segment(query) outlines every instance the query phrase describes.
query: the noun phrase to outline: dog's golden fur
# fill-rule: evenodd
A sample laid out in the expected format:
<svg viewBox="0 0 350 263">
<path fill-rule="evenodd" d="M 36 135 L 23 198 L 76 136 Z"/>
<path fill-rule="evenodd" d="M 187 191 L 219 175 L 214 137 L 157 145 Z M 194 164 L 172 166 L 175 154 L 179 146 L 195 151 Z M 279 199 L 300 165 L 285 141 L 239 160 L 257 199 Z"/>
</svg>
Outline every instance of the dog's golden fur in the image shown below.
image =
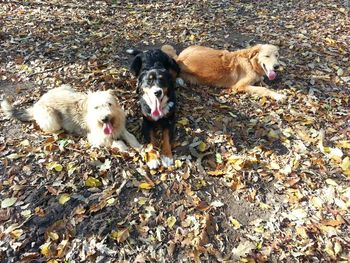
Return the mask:
<svg viewBox="0 0 350 263">
<path fill-rule="evenodd" d="M 229 88 L 234 92 L 246 92 L 262 96 L 267 96 L 279 100 L 284 99 L 285 95 L 277 93 L 267 88 L 259 86 L 254 86 L 254 84 L 262 80 L 263 75 L 273 71 L 273 79 L 275 75 L 274 67 L 278 66 L 278 46 L 264 44 L 260 44 L 252 47 L 232 52 L 225 50 L 218 50 L 201 46 L 190 46 L 184 50 L 177 56 L 173 47 L 168 45 L 164 45 L 161 50 L 175 59 L 181 68 L 181 72 L 180 76 L 191 83 L 211 85 L 219 87 Z"/>
<path fill-rule="evenodd" d="M 51 90 L 45 94 L 31 107 L 27 109 L 18 109 L 13 107 L 6 99 L 1 103 L 1 107 L 4 113 L 9 117 L 18 119 L 22 121 L 28 121 L 35 120 L 36 122 L 43 131 L 51 133 L 57 132 L 62 129 L 69 133 L 87 137 L 90 144 L 97 147 L 102 146 L 116 146 L 122 150 L 126 150 L 126 145 L 116 139 L 122 138 L 127 141 L 132 147 L 136 148 L 141 147 L 135 137 L 126 130 L 125 125 L 125 114 L 116 100 L 112 91 L 104 91 L 90 92 L 87 94 L 74 91 L 69 85 L 64 85 Z"/>
</svg>

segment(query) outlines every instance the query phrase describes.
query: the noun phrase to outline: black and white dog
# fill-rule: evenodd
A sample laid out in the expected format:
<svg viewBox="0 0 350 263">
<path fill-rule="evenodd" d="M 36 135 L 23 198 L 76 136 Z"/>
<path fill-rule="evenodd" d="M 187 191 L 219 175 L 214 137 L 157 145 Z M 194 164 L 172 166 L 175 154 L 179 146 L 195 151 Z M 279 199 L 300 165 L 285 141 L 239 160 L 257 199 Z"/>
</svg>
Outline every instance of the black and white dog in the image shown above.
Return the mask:
<svg viewBox="0 0 350 263">
<path fill-rule="evenodd" d="M 154 49 L 145 51 L 141 51 L 134 49 L 128 49 L 127 53 L 135 56 L 130 68 L 133 73 L 137 78 L 137 91 L 141 95 L 140 102 L 143 119 L 142 132 L 146 144 L 151 143 L 154 148 L 156 146 L 155 129 L 160 126 L 162 133 L 161 161 L 158 159 L 156 154 L 148 155 L 147 165 L 152 169 L 156 169 L 161 164 L 165 167 L 173 166 L 173 158 L 171 146 L 174 137 L 175 127 L 175 116 L 176 100 L 175 91 L 176 79 L 180 72 L 180 68 L 175 61 L 159 49 Z M 178 83 L 181 84 L 181 78 Z"/>
</svg>

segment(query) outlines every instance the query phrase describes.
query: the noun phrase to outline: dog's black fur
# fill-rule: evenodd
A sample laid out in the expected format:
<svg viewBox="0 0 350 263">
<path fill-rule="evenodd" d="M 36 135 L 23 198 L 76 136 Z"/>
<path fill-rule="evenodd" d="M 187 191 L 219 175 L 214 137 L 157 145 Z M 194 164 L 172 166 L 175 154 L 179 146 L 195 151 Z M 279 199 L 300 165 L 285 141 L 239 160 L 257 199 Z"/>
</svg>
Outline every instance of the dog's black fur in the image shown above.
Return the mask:
<svg viewBox="0 0 350 263">
<path fill-rule="evenodd" d="M 151 132 L 159 125 L 161 129 L 169 131 L 169 138 L 171 142 L 174 138 L 175 124 L 175 110 L 176 106 L 175 85 L 175 80 L 180 72 L 180 68 L 174 59 L 170 58 L 169 56 L 159 49 L 148 50 L 146 51 L 141 51 L 133 49 L 130 49 L 126 52 L 135 56 L 131 65 L 130 68 L 133 73 L 137 78 L 137 92 L 140 93 L 145 88 L 155 85 L 162 89 L 164 93 L 168 98 L 168 105 L 170 105 L 168 113 L 156 121 L 150 117 L 151 110 L 144 99 L 141 97 L 140 101 L 142 114 L 143 114 L 143 120 L 142 131 L 145 143 L 151 143 Z"/>
<path fill-rule="evenodd" d="M 174 82 L 170 74 L 167 70 L 163 69 L 153 69 L 143 73 L 142 81 L 140 85 L 141 89 L 151 87 L 152 85 L 156 85 L 162 89 L 164 93 L 164 96 L 168 96 L 167 108 L 168 106 L 168 113 L 164 116 L 159 119 L 160 120 L 154 121 L 150 116 L 151 110 L 148 105 L 142 97 L 140 100 L 141 109 L 143 116 L 143 122 L 142 131 L 146 143 L 150 143 L 150 134 L 151 130 L 156 128 L 156 126 L 160 126 L 163 129 L 169 129 L 169 136 L 171 141 L 173 140 L 175 127 L 175 112 L 176 104 L 175 87 Z"/>
</svg>

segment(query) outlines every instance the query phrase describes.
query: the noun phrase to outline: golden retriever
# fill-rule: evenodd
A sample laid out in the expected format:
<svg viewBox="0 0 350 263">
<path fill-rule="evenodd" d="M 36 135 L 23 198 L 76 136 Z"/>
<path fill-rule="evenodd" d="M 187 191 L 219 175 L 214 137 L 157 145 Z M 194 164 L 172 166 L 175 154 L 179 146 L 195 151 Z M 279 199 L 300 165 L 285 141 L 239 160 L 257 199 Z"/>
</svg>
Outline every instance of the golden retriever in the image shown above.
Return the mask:
<svg viewBox="0 0 350 263">
<path fill-rule="evenodd" d="M 267 96 L 277 100 L 282 100 L 286 96 L 273 91 L 267 88 L 259 86 L 254 86 L 254 84 L 262 80 L 264 74 L 271 80 L 275 79 L 276 75 L 276 70 L 279 66 L 279 58 L 278 47 L 270 44 L 259 44 L 252 47 L 232 52 L 225 50 L 218 50 L 201 46 L 191 46 L 185 49 L 177 56 L 173 47 L 165 44 L 162 48 L 163 51 L 175 59 L 181 68 L 181 77 L 192 83 L 210 85 L 221 87 L 229 88 L 234 92 L 246 92 L 260 96 Z"/>
</svg>

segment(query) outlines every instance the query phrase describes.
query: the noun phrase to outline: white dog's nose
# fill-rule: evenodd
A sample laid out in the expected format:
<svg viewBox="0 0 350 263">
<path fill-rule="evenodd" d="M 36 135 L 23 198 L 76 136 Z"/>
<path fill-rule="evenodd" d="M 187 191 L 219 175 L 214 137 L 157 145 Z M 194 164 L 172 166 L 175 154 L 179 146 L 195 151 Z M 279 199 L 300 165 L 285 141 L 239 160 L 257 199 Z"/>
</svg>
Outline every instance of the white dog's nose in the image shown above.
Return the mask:
<svg viewBox="0 0 350 263">
<path fill-rule="evenodd" d="M 106 123 L 109 122 L 109 116 L 106 116 L 102 118 L 102 122 Z"/>
</svg>

